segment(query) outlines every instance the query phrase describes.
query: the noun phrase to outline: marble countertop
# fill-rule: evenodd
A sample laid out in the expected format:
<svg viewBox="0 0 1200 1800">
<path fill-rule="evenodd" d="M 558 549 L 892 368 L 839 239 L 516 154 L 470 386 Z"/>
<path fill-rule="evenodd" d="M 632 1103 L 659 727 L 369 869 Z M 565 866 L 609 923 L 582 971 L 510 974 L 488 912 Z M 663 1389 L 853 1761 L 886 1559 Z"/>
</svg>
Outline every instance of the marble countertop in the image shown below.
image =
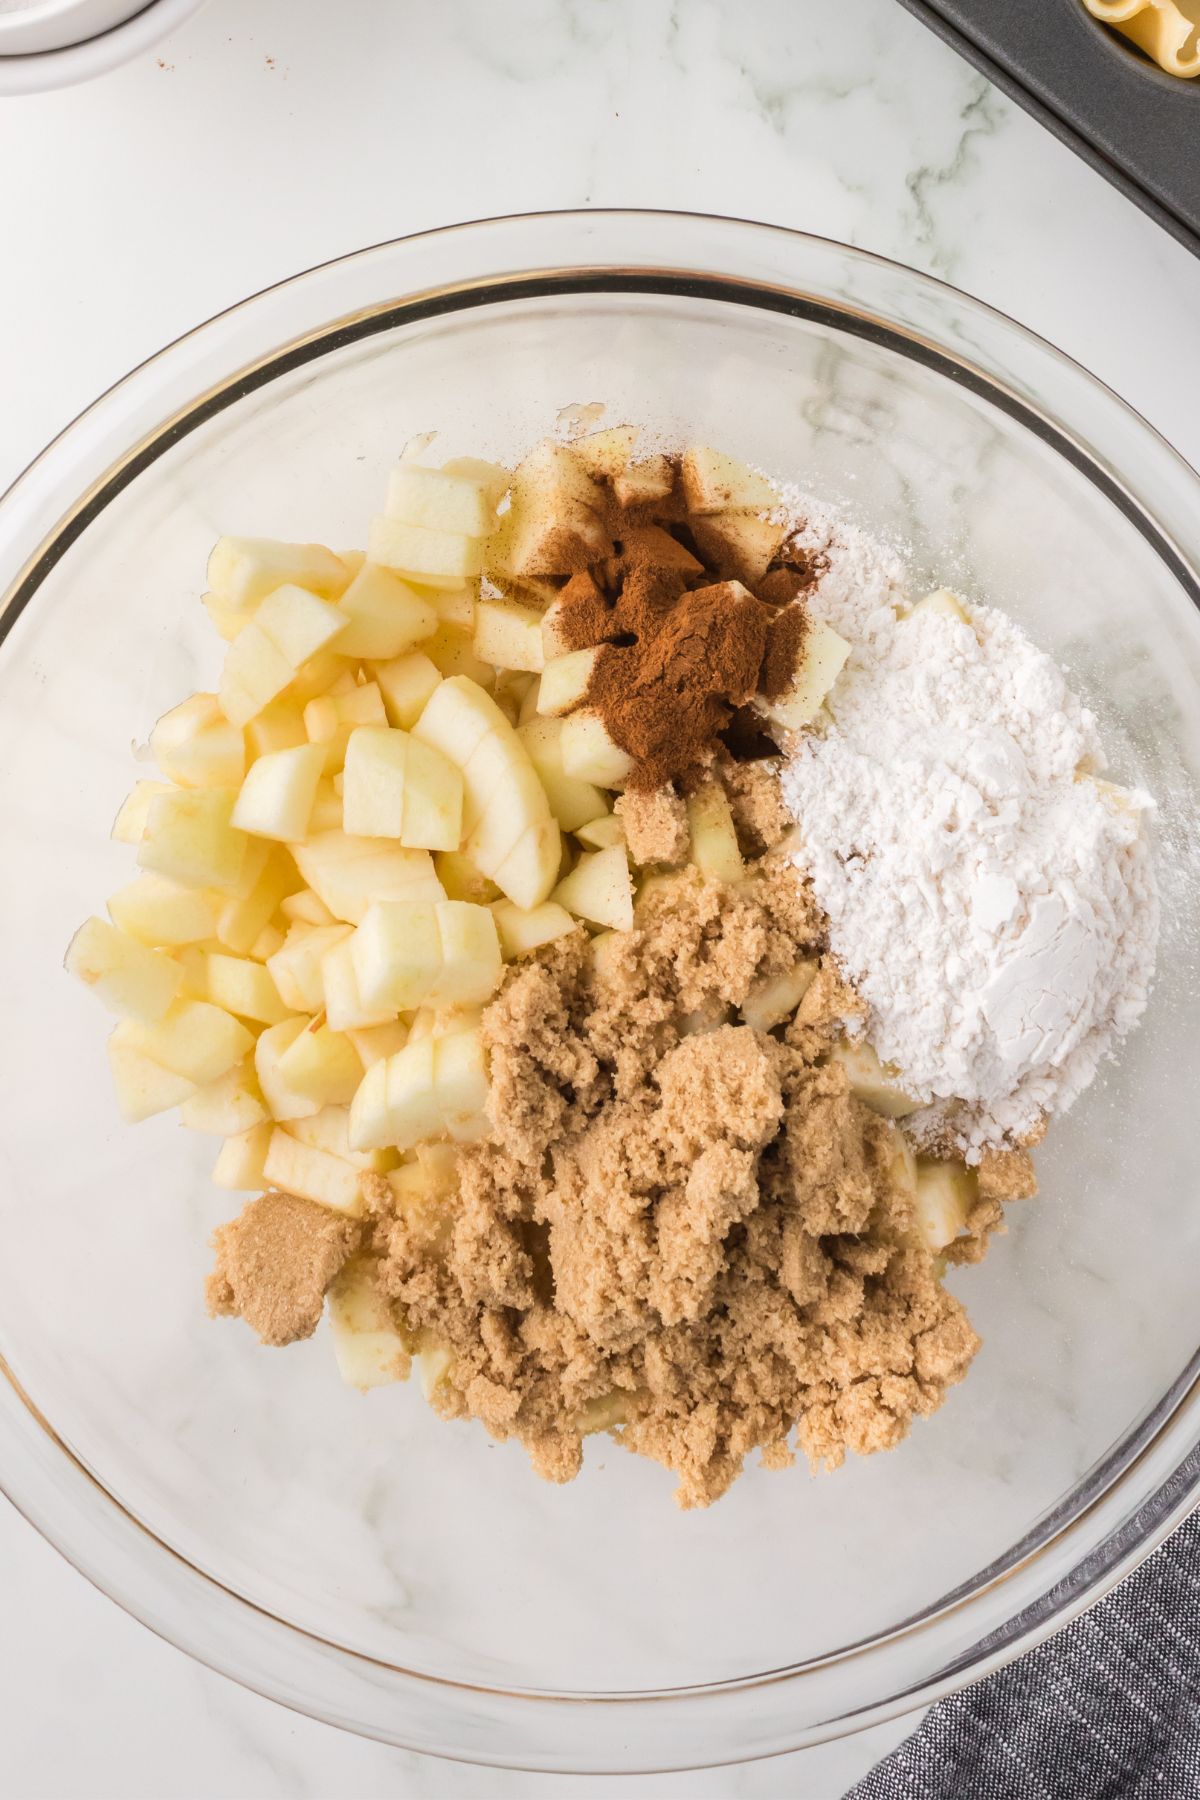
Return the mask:
<svg viewBox="0 0 1200 1800">
<path fill-rule="evenodd" d="M 842 238 L 929 270 L 982 297 L 1066 349 L 1134 404 L 1194 463 L 1200 463 L 1194 384 L 1180 378 L 1200 302 L 1200 265 L 890 0 L 751 0 L 732 8 L 711 0 L 442 0 L 358 0 L 339 8 L 313 0 L 212 0 L 154 54 L 80 89 L 0 103 L 0 165 L 21 175 L 0 185 L 6 279 L 0 285 L 0 488 L 101 389 L 167 340 L 253 290 L 328 257 L 424 227 L 493 214 L 557 207 L 633 205 L 735 213 Z M 88 1586 L 9 1509 L 0 1505 L 0 1684 L 4 1697 L 4 1792 L 25 1797 L 338 1797 L 634 1792 L 632 1782 L 539 1780 L 431 1762 L 342 1735 L 239 1690 L 161 1643 Z M 635 1783 L 640 1794 L 837 1796 L 912 1726 L 911 1719 L 826 1749 L 753 1767 Z"/>
</svg>

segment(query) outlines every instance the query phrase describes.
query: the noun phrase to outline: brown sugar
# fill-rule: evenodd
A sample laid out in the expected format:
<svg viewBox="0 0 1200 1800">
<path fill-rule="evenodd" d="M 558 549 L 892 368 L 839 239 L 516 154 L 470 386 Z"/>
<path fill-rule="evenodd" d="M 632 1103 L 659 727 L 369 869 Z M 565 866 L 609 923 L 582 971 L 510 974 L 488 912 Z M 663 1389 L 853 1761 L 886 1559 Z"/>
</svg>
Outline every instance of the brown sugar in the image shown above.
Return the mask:
<svg viewBox="0 0 1200 1800">
<path fill-rule="evenodd" d="M 483 1018 L 494 1139 L 464 1151 L 450 1243 L 437 1252 L 400 1217 L 383 1218 L 375 1229 L 383 1286 L 410 1328 L 449 1347 L 454 1359 L 433 1400 L 446 1415 L 476 1417 L 498 1438 L 519 1437 L 542 1476 L 567 1481 L 579 1470 L 585 1431 L 610 1428 L 626 1448 L 659 1460 L 676 1474 L 680 1505 L 703 1507 L 726 1490 L 754 1449 L 772 1469 L 791 1462 L 789 1440 L 827 1466 L 899 1442 L 914 1417 L 933 1412 L 970 1362 L 977 1340 L 915 1233 L 911 1194 L 898 1175 L 897 1128 L 854 1098 L 842 1067 L 819 1060 L 857 1002 L 826 953 L 821 914 L 787 859 L 765 855 L 734 888 L 686 870 L 657 882 L 639 899 L 634 928 L 594 948 L 579 931 L 514 966 Z M 767 1035 L 741 1023 L 737 1008 L 755 982 L 793 966 L 801 954 L 820 958 L 820 973 L 787 1032 Z"/>
<path fill-rule="evenodd" d="M 651 790 L 633 789 L 617 798 L 615 812 L 623 827 L 628 850 L 635 863 L 644 866 L 653 864 L 670 866 L 682 862 L 688 852 L 689 832 L 685 803 L 670 787 L 664 786 Z"/>
<path fill-rule="evenodd" d="M 237 1218 L 218 1228 L 212 1237 L 217 1262 L 207 1281 L 206 1294 L 211 1315 L 241 1316 L 267 1345 L 281 1346 L 312 1335 L 320 1318 L 327 1288 L 358 1244 L 360 1229 L 355 1221 L 315 1203 L 285 1193 L 270 1191 L 249 1202 Z"/>
</svg>

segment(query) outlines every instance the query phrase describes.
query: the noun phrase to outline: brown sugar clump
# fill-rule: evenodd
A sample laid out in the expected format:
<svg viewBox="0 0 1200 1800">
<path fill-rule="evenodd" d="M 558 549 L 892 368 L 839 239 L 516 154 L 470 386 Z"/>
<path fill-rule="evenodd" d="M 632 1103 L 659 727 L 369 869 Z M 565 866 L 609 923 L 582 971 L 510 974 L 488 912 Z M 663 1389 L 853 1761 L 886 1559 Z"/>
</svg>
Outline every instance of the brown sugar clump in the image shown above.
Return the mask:
<svg viewBox="0 0 1200 1800">
<path fill-rule="evenodd" d="M 271 1191 L 248 1203 L 239 1216 L 216 1230 L 212 1239 L 217 1261 L 205 1288 L 211 1315 L 241 1316 L 267 1345 L 280 1346 L 311 1336 L 321 1316 L 326 1289 L 358 1244 L 360 1229 L 356 1222 L 323 1206 L 289 1194 Z"/>
<path fill-rule="evenodd" d="M 825 952 L 824 920 L 790 861 L 766 854 L 731 888 L 689 869 L 655 880 L 639 898 L 633 930 L 593 944 L 576 932 L 512 967 L 483 1019 L 493 1140 L 463 1150 L 452 1234 L 437 1247 L 402 1217 L 382 1217 L 374 1229 L 382 1284 L 411 1331 L 446 1345 L 454 1358 L 433 1399 L 446 1415 L 478 1418 L 494 1436 L 520 1438 L 540 1475 L 563 1482 L 579 1471 L 585 1432 L 609 1428 L 625 1447 L 660 1461 L 676 1474 L 680 1505 L 705 1506 L 725 1491 L 755 1449 L 772 1469 L 788 1465 L 790 1435 L 816 1464 L 898 1443 L 914 1417 L 934 1411 L 970 1361 L 977 1340 L 916 1234 L 895 1124 L 868 1111 L 851 1092 L 842 1066 L 821 1061 L 839 1020 L 861 1006 Z M 793 967 L 802 955 L 821 958 L 821 968 L 787 1033 L 768 1035 L 741 1022 L 737 1009 L 755 983 Z"/>
<path fill-rule="evenodd" d="M 620 796 L 616 803 L 615 812 L 623 827 L 629 852 L 635 862 L 643 866 L 655 864 L 670 866 L 682 862 L 688 852 L 689 834 L 686 808 L 681 798 L 667 785 L 651 790 L 632 790 Z"/>
</svg>

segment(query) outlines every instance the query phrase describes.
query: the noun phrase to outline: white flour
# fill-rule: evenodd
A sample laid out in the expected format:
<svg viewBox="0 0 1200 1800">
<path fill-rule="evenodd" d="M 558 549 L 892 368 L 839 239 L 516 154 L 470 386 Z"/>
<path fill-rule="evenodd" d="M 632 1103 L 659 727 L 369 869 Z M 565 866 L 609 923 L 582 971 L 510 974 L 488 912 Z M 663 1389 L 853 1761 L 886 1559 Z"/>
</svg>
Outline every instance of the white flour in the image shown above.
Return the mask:
<svg viewBox="0 0 1200 1800">
<path fill-rule="evenodd" d="M 933 612 L 900 619 L 901 569 L 898 559 L 819 507 L 789 495 L 814 547 L 828 546 L 830 566 L 811 597 L 812 609 L 852 642 L 852 654 L 828 701 L 829 725 L 797 739 L 783 774 L 783 793 L 800 826 L 797 856 L 830 920 L 831 944 L 871 1010 L 868 1034 L 881 1059 L 898 1067 L 907 1090 L 925 1103 L 958 1099 L 954 1122 L 969 1156 L 1033 1127 L 1042 1112 L 1064 1110 L 1091 1080 L 1101 1059 L 1144 1009 L 1157 936 L 1157 903 L 1151 857 L 1140 814 L 1154 804 L 1144 792 L 1120 799 L 1080 773 L 1105 767 L 1092 716 L 1068 689 L 1060 669 L 1007 616 L 989 607 L 972 607 L 970 625 Z"/>
</svg>

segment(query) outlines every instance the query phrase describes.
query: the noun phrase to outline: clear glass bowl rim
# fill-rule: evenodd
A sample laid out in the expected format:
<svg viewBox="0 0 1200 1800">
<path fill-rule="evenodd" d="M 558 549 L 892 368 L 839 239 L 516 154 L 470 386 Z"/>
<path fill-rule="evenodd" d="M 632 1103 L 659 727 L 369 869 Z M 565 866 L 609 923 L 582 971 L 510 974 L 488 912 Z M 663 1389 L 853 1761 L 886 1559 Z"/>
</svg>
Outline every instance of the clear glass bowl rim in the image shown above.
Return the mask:
<svg viewBox="0 0 1200 1800">
<path fill-rule="evenodd" d="M 699 1767 L 783 1753 L 878 1724 L 977 1680 L 1058 1630 L 1127 1575 L 1186 1516 L 1200 1492 L 1200 1351 L 1156 1406 L 1050 1519 L 969 1585 L 890 1633 L 814 1661 L 730 1683 L 632 1693 L 580 1694 L 486 1688 L 379 1663 L 270 1615 L 185 1560 L 137 1519 L 73 1455 L 0 1359 L 0 1491 L 98 1588 L 168 1641 L 241 1684 L 306 1714 L 401 1747 L 476 1762 L 539 1770 L 628 1773 Z M 664 279 L 728 302 L 829 315 L 832 323 L 884 337 L 984 393 L 1081 466 L 1147 538 L 1200 607 L 1200 478 L 1142 417 L 1064 353 L 977 299 L 878 255 L 805 233 L 712 215 L 596 209 L 469 222 L 386 242 L 315 267 L 249 297 L 181 337 L 130 372 L 68 425 L 0 498 L 0 640 L 115 483 L 124 485 L 192 419 L 266 380 L 340 331 L 369 331 L 424 304 L 451 310 L 563 285 L 650 290 Z"/>
</svg>

